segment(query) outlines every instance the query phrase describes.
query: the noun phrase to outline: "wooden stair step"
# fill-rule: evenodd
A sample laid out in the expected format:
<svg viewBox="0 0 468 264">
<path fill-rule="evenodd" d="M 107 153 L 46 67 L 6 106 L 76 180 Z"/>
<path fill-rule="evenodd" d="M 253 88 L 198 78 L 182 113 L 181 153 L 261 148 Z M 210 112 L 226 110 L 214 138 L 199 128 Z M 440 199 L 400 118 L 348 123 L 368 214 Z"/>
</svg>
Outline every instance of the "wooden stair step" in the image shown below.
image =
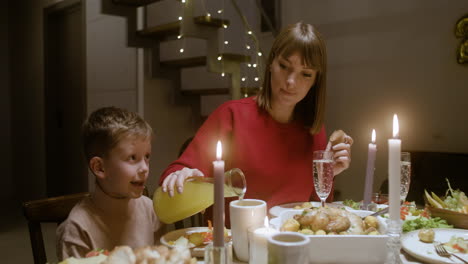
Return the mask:
<svg viewBox="0 0 468 264">
<path fill-rule="evenodd" d="M 172 67 L 191 67 L 202 66 L 206 65 L 207 56 L 201 56 L 199 57 L 195 57 L 178 59 L 174 60 L 166 61 L 162 61 L 159 63 L 163 66 Z M 228 53 L 223 53 L 225 54 L 220 54 L 224 60 L 233 61 L 240 63 L 246 63 L 250 61 L 250 56 L 245 55 Z"/>
<path fill-rule="evenodd" d="M 212 88 L 210 89 L 205 89 L 187 90 L 183 90 L 181 91 L 182 95 L 186 96 L 201 95 L 216 95 L 229 94 L 229 88 Z M 246 94 L 247 92 L 248 96 L 250 96 L 255 94 L 259 91 L 259 87 L 241 87 L 241 94 Z"/>
<path fill-rule="evenodd" d="M 178 21 L 147 28 L 137 32 L 142 36 L 149 37 L 159 39 L 163 39 L 171 36 L 175 36 L 179 34 L 181 25 L 181 21 Z M 224 24 L 229 25 L 229 21 L 210 17 L 206 16 L 199 16 L 194 18 L 194 23 L 201 25 L 219 28 L 223 27 Z"/>
<path fill-rule="evenodd" d="M 157 2 L 162 1 L 160 0 L 112 0 L 113 3 L 119 5 L 124 5 L 128 6 L 137 7 L 151 4 Z"/>
</svg>

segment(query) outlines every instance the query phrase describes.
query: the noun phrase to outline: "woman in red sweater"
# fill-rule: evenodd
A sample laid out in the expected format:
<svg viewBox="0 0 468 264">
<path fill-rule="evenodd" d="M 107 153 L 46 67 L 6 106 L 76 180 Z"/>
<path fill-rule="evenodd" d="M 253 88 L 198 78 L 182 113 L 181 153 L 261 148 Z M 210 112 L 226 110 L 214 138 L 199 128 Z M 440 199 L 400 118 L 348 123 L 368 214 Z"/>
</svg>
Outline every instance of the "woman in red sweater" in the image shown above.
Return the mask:
<svg viewBox="0 0 468 264">
<path fill-rule="evenodd" d="M 311 24 L 297 23 L 286 28 L 278 36 L 273 44 L 264 76 L 263 88 L 259 92 L 258 96 L 226 102 L 213 112 L 199 130 L 180 158 L 169 165 L 162 175 L 160 182 L 164 190 L 172 196 L 175 191 L 183 193 L 184 180 L 189 177 L 197 176 L 212 177 L 212 162 L 215 158 L 216 142 L 221 139 L 223 146 L 223 158 L 226 162 L 226 171 L 238 167 L 244 172 L 247 182 L 246 198 L 260 199 L 266 201 L 269 208 L 276 205 L 291 202 L 319 200 L 315 192 L 312 173 L 312 151 L 327 149 L 327 138 L 324 126 L 324 117 L 326 94 L 326 54 L 325 45 L 319 33 Z M 352 138 L 346 135 L 345 142 L 334 146 L 328 145 L 334 152 L 334 170 L 335 176 L 349 167 Z"/>
</svg>

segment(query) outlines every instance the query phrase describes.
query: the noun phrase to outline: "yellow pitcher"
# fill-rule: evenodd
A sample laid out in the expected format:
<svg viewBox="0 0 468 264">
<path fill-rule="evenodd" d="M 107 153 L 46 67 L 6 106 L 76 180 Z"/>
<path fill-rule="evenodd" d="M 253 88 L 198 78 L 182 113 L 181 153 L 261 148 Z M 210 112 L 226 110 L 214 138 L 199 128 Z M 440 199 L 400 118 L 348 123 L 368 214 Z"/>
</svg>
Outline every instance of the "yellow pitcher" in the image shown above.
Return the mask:
<svg viewBox="0 0 468 264">
<path fill-rule="evenodd" d="M 163 223 L 169 224 L 189 217 L 211 206 L 214 202 L 214 178 L 206 177 L 195 177 L 185 180 L 183 193 L 174 192 L 174 196 L 170 197 L 168 192 L 163 192 L 161 187 L 158 187 L 153 196 L 153 203 L 156 214 Z M 225 172 L 224 197 L 243 197 L 246 191 L 246 181 L 243 173 L 239 168 L 235 168 Z"/>
</svg>

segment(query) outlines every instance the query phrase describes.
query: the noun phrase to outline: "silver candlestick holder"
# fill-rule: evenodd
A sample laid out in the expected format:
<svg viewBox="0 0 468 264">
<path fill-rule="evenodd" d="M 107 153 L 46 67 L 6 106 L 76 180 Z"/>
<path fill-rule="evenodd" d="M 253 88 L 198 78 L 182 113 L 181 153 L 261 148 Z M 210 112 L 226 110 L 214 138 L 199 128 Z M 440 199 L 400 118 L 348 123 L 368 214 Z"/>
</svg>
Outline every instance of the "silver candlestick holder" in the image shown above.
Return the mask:
<svg viewBox="0 0 468 264">
<path fill-rule="evenodd" d="M 388 219 L 387 224 L 387 233 L 388 237 L 387 244 L 387 255 L 386 259 L 385 264 L 401 264 L 400 252 L 401 250 L 401 241 L 402 225 L 402 221 L 400 220 L 394 220 Z"/>
</svg>

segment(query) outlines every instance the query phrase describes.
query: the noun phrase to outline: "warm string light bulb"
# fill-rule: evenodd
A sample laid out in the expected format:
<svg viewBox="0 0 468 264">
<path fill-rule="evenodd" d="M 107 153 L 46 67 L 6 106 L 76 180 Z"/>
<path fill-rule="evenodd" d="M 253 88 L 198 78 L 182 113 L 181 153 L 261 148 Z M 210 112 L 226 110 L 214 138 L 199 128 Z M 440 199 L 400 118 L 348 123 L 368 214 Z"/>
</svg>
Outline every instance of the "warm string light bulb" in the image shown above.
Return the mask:
<svg viewBox="0 0 468 264">
<path fill-rule="evenodd" d="M 224 44 L 227 45 L 230 43 L 228 41 L 224 41 Z"/>
<path fill-rule="evenodd" d="M 258 56 L 262 56 L 262 53 L 260 52 L 258 52 Z"/>
<path fill-rule="evenodd" d="M 178 35 L 177 38 L 177 39 L 181 39 L 182 37 L 182 35 Z"/>
<path fill-rule="evenodd" d="M 252 64 L 248 63 L 247 65 L 249 68 L 252 67 Z"/>
<path fill-rule="evenodd" d="M 244 83 L 246 81 L 246 77 L 242 77 L 241 79 Z"/>
<path fill-rule="evenodd" d="M 216 12 L 219 14 L 220 14 L 224 11 L 221 9 Z"/>
<path fill-rule="evenodd" d="M 248 49 L 252 48 L 248 45 L 246 45 L 246 49 L 250 50 Z"/>
<path fill-rule="evenodd" d="M 222 56 L 218 56 L 217 59 L 218 61 L 222 60 Z"/>
<path fill-rule="evenodd" d="M 251 65 L 255 68 L 257 67 L 257 64 L 255 64 Z"/>
<path fill-rule="evenodd" d="M 179 16 L 178 19 L 180 21 L 183 19 L 182 16 Z"/>
<path fill-rule="evenodd" d="M 253 79 L 257 82 L 259 79 L 260 78 L 256 77 Z"/>
<path fill-rule="evenodd" d="M 182 47 L 179 51 L 181 52 L 179 53 L 183 53 L 184 51 L 184 49 Z"/>
<path fill-rule="evenodd" d="M 252 35 L 252 31 L 247 31 L 247 34 Z"/>
<path fill-rule="evenodd" d="M 211 14 L 209 13 L 206 14 L 207 17 L 211 17 Z"/>
<path fill-rule="evenodd" d="M 223 24 L 223 28 L 225 29 L 229 26 L 227 24 Z"/>
<path fill-rule="evenodd" d="M 225 73 L 223 71 L 221 75 L 223 78 L 225 75 Z"/>
<path fill-rule="evenodd" d="M 187 1 L 185 0 L 180 1 L 183 3 L 184 3 Z"/>
</svg>

